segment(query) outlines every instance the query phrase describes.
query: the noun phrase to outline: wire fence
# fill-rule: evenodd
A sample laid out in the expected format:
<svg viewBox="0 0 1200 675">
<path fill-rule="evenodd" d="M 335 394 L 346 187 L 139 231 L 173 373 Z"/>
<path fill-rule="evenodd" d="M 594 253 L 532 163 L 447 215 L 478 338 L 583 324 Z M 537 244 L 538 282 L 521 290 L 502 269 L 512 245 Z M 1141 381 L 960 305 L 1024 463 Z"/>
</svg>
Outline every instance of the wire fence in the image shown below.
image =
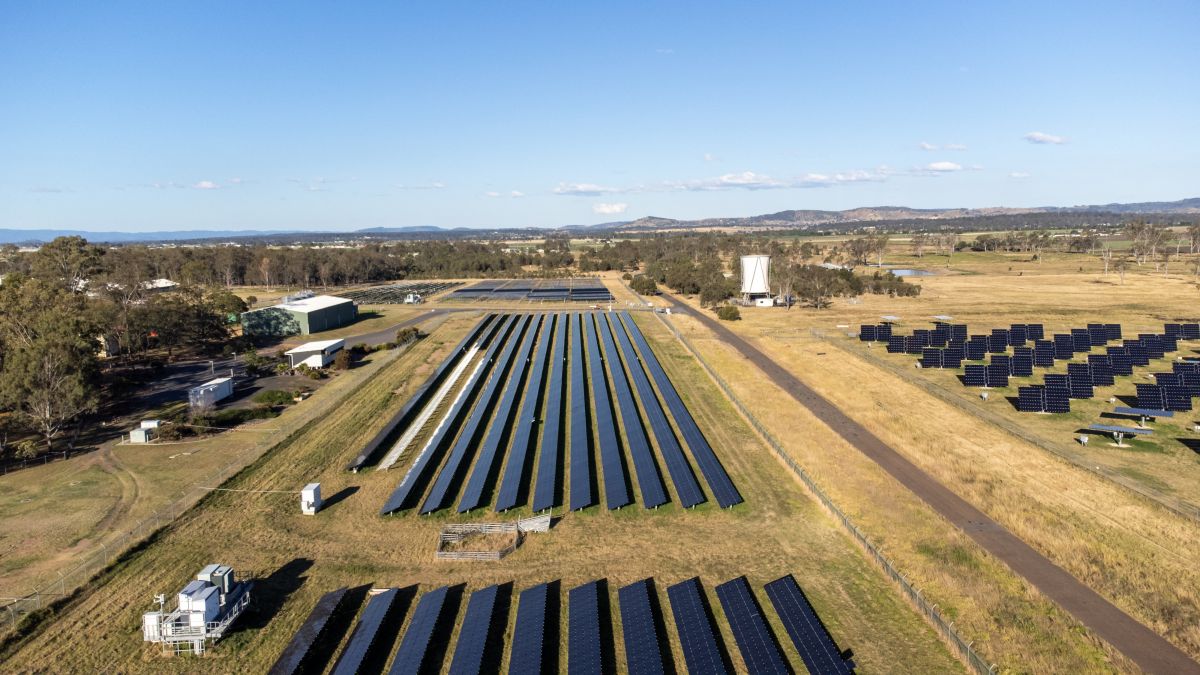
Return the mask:
<svg viewBox="0 0 1200 675">
<path fill-rule="evenodd" d="M 800 479 L 806 487 L 868 555 L 898 587 L 906 599 L 912 603 L 957 656 L 974 672 L 980 675 L 993 675 L 996 666 L 990 664 L 973 649 L 973 643 L 965 639 L 954 627 L 953 622 L 948 622 L 931 602 L 913 584 L 850 519 L 819 486 L 811 476 L 792 457 L 772 434 L 741 401 L 726 382 L 707 362 L 687 338 L 669 321 L 661 315 L 657 315 L 660 320 L 691 353 L 739 411 L 765 440 L 775 453 Z"/>
<path fill-rule="evenodd" d="M 309 404 L 288 410 L 295 413 L 290 422 L 291 432 L 282 438 L 277 434 L 264 435 L 240 452 L 225 465 L 203 477 L 198 478 L 165 505 L 126 530 L 105 536 L 98 548 L 80 555 L 68 569 L 55 572 L 55 578 L 44 580 L 26 593 L 6 596 L 0 592 L 0 634 L 19 628 L 24 618 L 73 593 L 106 569 L 124 553 L 173 522 L 205 496 L 221 485 L 275 447 L 285 444 L 305 431 L 309 426 L 342 404 L 405 350 L 392 350 L 380 363 L 379 367 L 357 386 L 351 387 L 340 396 L 309 398 Z M 214 442 L 224 438 L 223 433 L 202 442 Z M 278 420 L 263 420 L 270 423 Z"/>
<path fill-rule="evenodd" d="M 0 463 L 0 476 L 5 475 L 31 467 L 42 466 L 51 462 L 64 460 L 76 455 L 83 454 L 88 451 L 76 450 L 65 450 L 63 451 L 53 451 L 29 458 L 10 460 Z"/>
</svg>

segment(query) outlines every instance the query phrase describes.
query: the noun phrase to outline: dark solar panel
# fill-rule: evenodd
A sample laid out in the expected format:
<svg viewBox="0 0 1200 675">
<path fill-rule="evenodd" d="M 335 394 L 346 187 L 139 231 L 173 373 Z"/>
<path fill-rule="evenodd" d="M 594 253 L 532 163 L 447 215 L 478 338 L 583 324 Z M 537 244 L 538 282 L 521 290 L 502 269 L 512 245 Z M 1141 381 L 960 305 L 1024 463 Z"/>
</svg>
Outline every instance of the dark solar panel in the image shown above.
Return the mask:
<svg viewBox="0 0 1200 675">
<path fill-rule="evenodd" d="M 988 387 L 1007 387 L 1009 375 L 1009 364 L 1007 362 L 992 364 L 986 366 L 987 371 L 986 376 Z"/>
<path fill-rule="evenodd" d="M 616 423 L 605 375 L 605 365 L 600 352 L 593 315 L 585 314 L 583 318 L 588 367 L 594 411 L 596 415 L 596 423 L 603 476 L 606 506 L 610 511 L 632 503 L 627 484 L 628 478 L 625 471 L 618 439 Z"/>
<path fill-rule="evenodd" d="M 1163 334 L 1167 336 L 1178 338 L 1182 336 L 1182 325 L 1178 323 L 1166 323 L 1164 326 Z"/>
<path fill-rule="evenodd" d="M 1068 360 L 1072 358 L 1074 353 L 1074 341 L 1071 335 L 1067 334 L 1055 334 L 1054 338 L 1055 359 Z"/>
<path fill-rule="evenodd" d="M 1055 345 L 1052 341 L 1042 340 L 1035 341 L 1033 356 L 1034 360 L 1034 365 L 1038 367 L 1053 367 L 1056 355 Z"/>
<path fill-rule="evenodd" d="M 497 468 L 497 463 L 505 453 L 504 440 L 511 430 L 518 395 L 524 386 L 529 373 L 528 362 L 534 339 L 545 315 L 536 315 L 530 322 L 518 351 L 513 360 L 513 366 L 505 384 L 504 390 L 492 417 L 491 423 L 463 494 L 459 502 L 457 512 L 462 513 L 484 506 L 486 497 L 485 491 Z"/>
<path fill-rule="evenodd" d="M 989 350 L 993 353 L 1002 353 L 1006 352 L 1009 345 L 1009 331 L 1006 329 L 993 329 L 989 337 Z"/>
<path fill-rule="evenodd" d="M 1023 346 L 1026 344 L 1027 340 L 1026 328 L 1024 324 L 1012 324 L 1009 329 L 1008 333 L 1009 337 L 1009 344 L 1012 346 Z"/>
<path fill-rule="evenodd" d="M 1015 347 L 1013 356 L 1011 362 L 1011 375 L 1017 377 L 1028 377 L 1033 375 L 1034 361 L 1033 349 L 1028 347 Z"/>
<path fill-rule="evenodd" d="M 809 673 L 853 673 L 853 664 L 843 659 L 841 653 L 826 627 L 793 577 L 789 575 L 766 584 L 765 591 Z"/>
<path fill-rule="evenodd" d="M 1090 332 L 1085 328 L 1081 329 L 1071 329 L 1071 334 L 1075 352 L 1086 352 L 1090 350 L 1092 345 L 1092 340 Z"/>
<path fill-rule="evenodd" d="M 923 329 L 915 329 L 911 337 L 910 343 L 922 348 L 930 345 L 930 331 Z"/>
<path fill-rule="evenodd" d="M 555 326 L 555 317 L 547 315 L 533 355 L 522 404 L 515 423 L 511 445 L 498 492 L 495 508 L 498 513 L 516 506 L 519 500 L 521 487 L 529 482 L 526 473 L 529 454 L 536 436 L 535 425 L 539 416 L 544 386 L 546 382 L 545 373 Z"/>
<path fill-rule="evenodd" d="M 389 671 L 390 675 L 414 675 L 425 670 L 429 644 L 445 608 L 445 602 L 449 589 L 444 586 L 422 595 L 401 641 Z"/>
<path fill-rule="evenodd" d="M 366 606 L 352 632 L 349 640 L 332 671 L 332 675 L 352 675 L 358 672 L 363 663 L 372 652 L 378 653 L 380 649 L 390 650 L 391 642 L 384 644 L 377 640 L 381 626 L 392 616 L 399 593 L 399 588 L 390 588 L 369 598 Z"/>
<path fill-rule="evenodd" d="M 1174 385 L 1164 385 L 1162 389 L 1165 408 L 1167 410 L 1182 412 L 1191 411 L 1193 407 L 1191 399 L 1191 394 L 1188 388 L 1180 384 Z"/>
<path fill-rule="evenodd" d="M 859 340 L 866 342 L 872 342 L 876 340 L 876 336 L 877 334 L 875 325 L 860 325 Z"/>
<path fill-rule="evenodd" d="M 628 327 L 619 319 L 613 322 L 612 329 L 617 338 L 622 356 L 631 374 L 640 402 L 674 485 L 682 507 L 689 508 L 707 500 L 672 429 L 628 334 Z"/>
<path fill-rule="evenodd" d="M 1108 333 L 1106 324 L 1087 324 L 1087 330 L 1089 334 L 1090 346 L 1102 346 L 1106 344 L 1108 340 Z"/>
<path fill-rule="evenodd" d="M 1110 356 L 1106 355 L 1090 354 L 1088 363 L 1092 380 L 1094 386 L 1111 386 L 1115 384 L 1114 374 Z"/>
<path fill-rule="evenodd" d="M 1167 409 L 1163 388 L 1156 384 L 1147 384 L 1135 383 L 1136 393 L 1136 407 L 1141 408 L 1159 410 L 1163 410 Z"/>
<path fill-rule="evenodd" d="M 1161 386 L 1181 386 L 1181 381 L 1178 374 L 1174 372 L 1170 373 L 1155 373 L 1154 375 L 1156 383 Z"/>
<path fill-rule="evenodd" d="M 1055 413 L 1070 413 L 1070 391 L 1069 387 L 1063 386 L 1052 386 L 1048 384 L 1045 389 L 1046 412 Z"/>
<path fill-rule="evenodd" d="M 1042 412 L 1046 410 L 1045 387 L 1040 385 L 1030 385 L 1018 387 L 1018 393 L 1017 410 L 1023 412 Z"/>
<path fill-rule="evenodd" d="M 931 347 L 923 349 L 920 361 L 922 368 L 942 368 L 942 358 L 943 350 Z"/>
<path fill-rule="evenodd" d="M 1191 340 L 1200 340 L 1200 323 L 1187 323 L 1182 324 L 1181 337 L 1182 339 Z"/>
<path fill-rule="evenodd" d="M 695 675 L 725 675 L 728 671 L 722 658 L 719 635 L 711 620 L 699 578 L 694 578 L 668 587 L 667 592 L 688 673 Z"/>
<path fill-rule="evenodd" d="M 1068 366 L 1068 373 L 1070 394 L 1071 398 L 1080 399 L 1085 399 L 1092 398 L 1094 394 L 1091 376 L 1091 370 L 1089 364 L 1083 363 L 1070 363 Z"/>
<path fill-rule="evenodd" d="M 997 372 L 1002 368 L 1004 373 L 1006 376 L 1011 375 L 1012 361 L 1008 355 L 1000 354 L 991 355 L 989 365 L 998 366 Z"/>
<path fill-rule="evenodd" d="M 1178 341 L 1176 337 L 1172 336 L 1160 336 L 1159 340 L 1164 353 L 1169 354 L 1178 351 Z"/>
<path fill-rule="evenodd" d="M 715 589 L 737 644 L 750 673 L 790 673 L 790 669 L 782 654 L 748 582 L 745 577 L 739 577 L 719 585 Z"/>
<path fill-rule="evenodd" d="M 922 341 L 912 335 L 905 338 L 905 353 L 912 354 L 920 354 L 925 345 L 924 345 Z"/>
<path fill-rule="evenodd" d="M 597 503 L 593 489 L 594 475 L 588 423 L 589 409 L 587 397 L 586 370 L 581 329 L 582 314 L 567 314 L 570 325 L 570 357 L 569 361 L 570 377 L 570 465 L 570 489 L 569 502 L 571 510 L 577 510 Z"/>
<path fill-rule="evenodd" d="M 547 612 L 559 612 L 558 597 L 550 597 L 549 584 L 542 584 L 521 592 L 512 641 L 509 670 L 509 675 L 524 675 L 557 672 L 557 664 L 546 664 L 546 640 Z"/>
<path fill-rule="evenodd" d="M 613 392 L 620 414 L 620 428 L 624 430 L 628 449 L 633 462 L 643 507 L 654 508 L 668 502 L 667 493 L 650 445 L 646 430 L 639 414 L 637 401 L 634 397 L 618 350 L 613 338 L 609 317 L 599 313 L 596 317 L 603 348 L 604 357 L 613 385 Z M 631 367 L 638 367 L 638 363 L 632 362 Z"/>
<path fill-rule="evenodd" d="M 1113 346 L 1108 348 L 1107 351 L 1112 367 L 1114 375 L 1119 376 L 1131 376 L 1133 365 L 1127 347 L 1119 347 Z"/>
<path fill-rule="evenodd" d="M 1191 372 L 1185 372 L 1180 374 L 1182 384 L 1187 390 L 1191 397 L 1200 397 L 1200 372 L 1193 373 Z"/>
<path fill-rule="evenodd" d="M 458 637 L 453 658 L 449 670 L 449 675 L 478 675 L 483 669 L 483 660 L 490 640 L 494 638 L 495 632 L 505 630 L 507 616 L 497 616 L 497 600 L 500 589 L 496 584 L 474 592 L 470 598 Z"/>
<path fill-rule="evenodd" d="M 537 464 L 536 482 L 532 506 L 534 513 L 559 505 L 558 487 L 561 464 L 561 446 L 564 411 L 564 372 L 566 368 L 564 357 L 567 338 L 567 314 L 560 314 L 555 317 L 555 333 L 552 353 L 547 366 L 547 394 L 543 416 L 542 435 Z"/>
<path fill-rule="evenodd" d="M 879 324 L 876 329 L 876 336 L 877 341 L 887 342 L 890 338 L 892 334 L 892 328 L 890 324 Z"/>
<path fill-rule="evenodd" d="M 1158 359 L 1164 356 L 1165 349 L 1160 336 L 1153 334 L 1140 334 L 1138 340 L 1146 351 L 1150 359 Z"/>
<path fill-rule="evenodd" d="M 1027 339 L 1033 341 L 1045 339 L 1044 329 L 1042 324 L 1025 324 Z"/>
<path fill-rule="evenodd" d="M 621 312 L 621 318 L 632 336 L 644 363 L 650 372 L 659 391 L 686 442 L 701 473 L 707 482 L 717 502 L 723 509 L 742 502 L 742 497 L 694 420 L 642 334 L 627 312 Z"/>
<path fill-rule="evenodd" d="M 574 675 L 587 675 L 603 673 L 600 618 L 600 594 L 602 586 L 600 581 L 594 581 L 571 589 L 568 594 L 568 673 Z"/>
<path fill-rule="evenodd" d="M 342 606 L 347 597 L 348 588 L 344 587 L 323 595 L 283 651 L 279 658 L 268 671 L 269 675 L 292 675 L 302 671 L 314 644 L 320 641 L 325 633 L 330 619 Z"/>
<path fill-rule="evenodd" d="M 412 508 L 425 488 L 430 475 L 436 467 L 445 446 L 459 429 L 463 418 L 469 410 L 468 404 L 485 381 L 485 377 L 495 366 L 494 356 L 506 341 L 515 322 L 515 317 L 511 315 L 504 320 L 482 359 L 483 366 L 474 370 L 463 387 L 463 393 L 451 406 L 420 454 L 416 458 L 399 485 L 391 495 L 381 511 L 385 515 L 399 510 Z"/>
<path fill-rule="evenodd" d="M 1105 325 L 1107 333 L 1107 340 L 1111 341 L 1122 340 L 1122 329 L 1120 324 L 1115 324 L 1111 323 Z"/>
<path fill-rule="evenodd" d="M 1125 345 L 1130 362 L 1133 366 L 1144 366 L 1149 365 L 1150 355 L 1145 345 L 1139 340 L 1126 340 Z"/>
<path fill-rule="evenodd" d="M 935 330 L 930 333 L 929 338 L 929 346 L 936 347 L 943 347 L 948 343 L 950 336 L 948 330 L 941 331 Z"/>
<path fill-rule="evenodd" d="M 956 324 L 951 326 L 951 333 L 952 339 L 964 341 L 967 339 L 968 331 L 967 325 L 963 324 Z"/>
<path fill-rule="evenodd" d="M 657 603 L 651 580 L 647 579 L 619 588 L 618 595 L 627 666 L 630 675 L 658 675 L 665 672 L 662 652 L 665 638 L 658 633 L 654 614 Z"/>
<path fill-rule="evenodd" d="M 420 513 L 425 514 L 449 507 L 461 481 L 463 473 L 470 464 L 472 454 L 476 451 L 479 437 L 485 427 L 495 399 L 502 385 L 507 379 L 514 351 L 520 343 L 523 332 L 528 324 L 529 316 L 522 316 L 516 320 L 505 344 L 498 357 L 490 362 L 491 370 L 486 385 L 475 401 L 465 425 L 439 425 L 439 431 L 448 426 L 449 434 L 458 433 L 457 438 L 427 497 L 420 508 Z M 469 391 L 459 399 L 460 403 L 466 404 L 471 392 Z"/>
<path fill-rule="evenodd" d="M 973 387 L 987 387 L 987 366 L 981 365 L 969 364 L 964 367 L 964 381 L 966 386 Z"/>
<path fill-rule="evenodd" d="M 906 349 L 906 344 L 907 340 L 905 336 L 891 335 L 887 341 L 887 353 L 904 353 Z"/>
<path fill-rule="evenodd" d="M 961 366 L 962 356 L 962 350 L 952 350 L 948 348 L 942 353 L 942 367 L 949 369 L 956 369 Z"/>
<path fill-rule="evenodd" d="M 974 338 L 965 342 L 966 350 L 966 360 L 983 360 L 986 356 L 988 349 L 987 338 Z"/>
</svg>

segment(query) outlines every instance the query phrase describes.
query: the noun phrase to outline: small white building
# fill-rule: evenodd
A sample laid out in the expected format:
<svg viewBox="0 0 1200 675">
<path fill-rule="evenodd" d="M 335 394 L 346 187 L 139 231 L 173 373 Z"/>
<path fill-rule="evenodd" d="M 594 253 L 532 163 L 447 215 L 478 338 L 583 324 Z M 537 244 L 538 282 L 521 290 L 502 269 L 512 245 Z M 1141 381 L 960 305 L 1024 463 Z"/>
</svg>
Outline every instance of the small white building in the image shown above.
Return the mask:
<svg viewBox="0 0 1200 675">
<path fill-rule="evenodd" d="M 320 483 L 310 483 L 303 488 L 301 494 L 301 509 L 303 514 L 308 515 L 314 515 L 320 510 L 323 505 L 320 490 Z"/>
<path fill-rule="evenodd" d="M 420 304 L 423 302 L 423 298 L 420 294 L 414 293 L 407 293 L 404 299 L 404 304 Z"/>
<path fill-rule="evenodd" d="M 233 394 L 233 379 L 229 377 L 220 377 L 212 380 L 189 390 L 189 405 L 193 408 L 205 408 L 210 407 Z"/>
<path fill-rule="evenodd" d="M 131 431 L 129 435 L 129 443 L 142 444 L 148 443 L 154 439 L 157 434 L 155 428 L 139 427 Z"/>
<path fill-rule="evenodd" d="M 337 353 L 344 349 L 345 343 L 343 339 L 308 342 L 284 353 L 289 357 L 289 365 L 293 369 L 303 364 L 311 368 L 322 368 L 332 363 Z"/>
</svg>

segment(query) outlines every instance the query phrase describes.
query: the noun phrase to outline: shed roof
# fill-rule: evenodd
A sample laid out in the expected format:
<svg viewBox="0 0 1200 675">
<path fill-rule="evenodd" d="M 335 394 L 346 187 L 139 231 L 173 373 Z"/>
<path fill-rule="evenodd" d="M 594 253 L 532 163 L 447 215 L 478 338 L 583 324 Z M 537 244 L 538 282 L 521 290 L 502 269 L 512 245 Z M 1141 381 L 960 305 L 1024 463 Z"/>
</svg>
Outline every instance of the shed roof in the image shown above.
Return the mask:
<svg viewBox="0 0 1200 675">
<path fill-rule="evenodd" d="M 333 339 L 329 340 L 317 341 L 308 342 L 285 352 L 286 355 L 322 352 L 332 347 L 340 346 L 344 345 L 344 339 Z"/>
</svg>

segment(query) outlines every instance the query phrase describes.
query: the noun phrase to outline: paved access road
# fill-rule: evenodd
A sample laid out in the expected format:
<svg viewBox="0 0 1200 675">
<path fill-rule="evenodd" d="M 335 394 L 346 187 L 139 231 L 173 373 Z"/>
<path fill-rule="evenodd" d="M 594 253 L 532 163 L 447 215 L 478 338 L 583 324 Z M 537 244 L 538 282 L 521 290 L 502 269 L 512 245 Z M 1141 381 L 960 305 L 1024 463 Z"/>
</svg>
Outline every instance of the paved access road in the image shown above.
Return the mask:
<svg viewBox="0 0 1200 675">
<path fill-rule="evenodd" d="M 697 310 L 665 292 L 663 297 L 702 324 L 743 355 L 793 398 L 949 521 L 961 529 L 980 545 L 1146 672 L 1167 674 L 1200 673 L 1200 665 L 1177 647 L 1124 612 L 919 468 L 755 347 L 705 312 Z"/>
</svg>

